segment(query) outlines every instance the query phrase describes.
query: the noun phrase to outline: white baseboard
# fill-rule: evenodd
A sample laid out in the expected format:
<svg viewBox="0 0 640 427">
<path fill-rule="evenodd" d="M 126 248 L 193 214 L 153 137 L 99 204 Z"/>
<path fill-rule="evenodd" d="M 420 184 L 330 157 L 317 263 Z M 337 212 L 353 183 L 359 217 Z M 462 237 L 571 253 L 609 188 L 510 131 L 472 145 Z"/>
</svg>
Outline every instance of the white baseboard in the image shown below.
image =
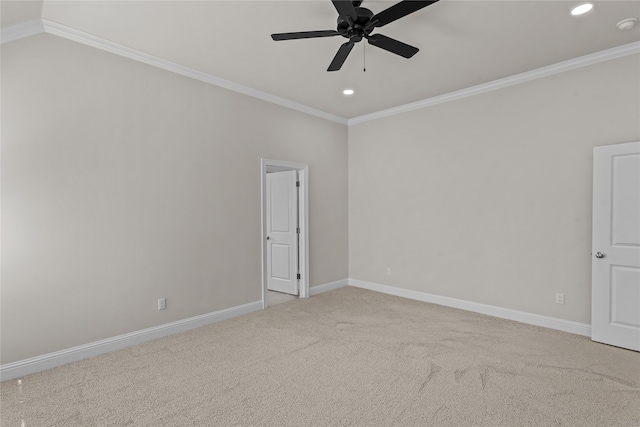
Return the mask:
<svg viewBox="0 0 640 427">
<path fill-rule="evenodd" d="M 591 326 L 587 324 L 535 314 L 494 306 L 468 301 L 410 290 L 354 279 L 349 279 L 349 285 L 378 292 L 459 309 L 483 314 L 524 323 L 548 328 L 585 336 L 591 336 Z"/>
<path fill-rule="evenodd" d="M 340 280 L 316 286 L 310 287 L 309 291 L 311 296 L 317 295 L 321 293 L 348 286 L 349 284 L 349 278 Z"/>
<path fill-rule="evenodd" d="M 56 367 L 152 340 L 182 332 L 202 326 L 257 311 L 262 309 L 262 300 L 242 305 L 122 335 L 43 355 L 7 364 L 0 365 L 0 380 L 5 381 Z M 352 286 L 415 300 L 456 308 L 520 322 L 586 336 L 591 336 L 591 325 L 514 310 L 416 291 L 403 289 L 355 279 L 343 279 L 338 281 L 310 287 L 311 296 L 347 286 Z"/>
<path fill-rule="evenodd" d="M 24 376 L 116 350 L 182 332 L 202 326 L 257 311 L 262 309 L 262 301 L 258 301 L 189 318 L 126 334 L 55 352 L 7 364 L 0 365 L 0 380 L 3 381 Z"/>
</svg>

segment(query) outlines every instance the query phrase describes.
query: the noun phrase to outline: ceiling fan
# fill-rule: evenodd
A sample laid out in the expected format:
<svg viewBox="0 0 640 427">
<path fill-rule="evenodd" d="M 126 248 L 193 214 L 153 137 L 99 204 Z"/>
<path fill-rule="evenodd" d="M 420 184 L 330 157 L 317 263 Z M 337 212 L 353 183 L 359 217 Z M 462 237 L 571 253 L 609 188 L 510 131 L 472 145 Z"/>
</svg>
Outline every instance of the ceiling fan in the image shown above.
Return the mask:
<svg viewBox="0 0 640 427">
<path fill-rule="evenodd" d="M 339 15 L 337 21 L 337 30 L 310 31 L 272 34 L 271 36 L 274 41 L 338 36 L 339 35 L 350 40 L 341 45 L 327 71 L 336 71 L 340 69 L 355 44 L 366 38 L 370 44 L 409 59 L 418 52 L 417 48 L 381 34 L 370 34 L 375 28 L 381 27 L 439 1 L 425 1 L 403 0 L 377 14 L 373 14 L 370 10 L 359 6 L 363 1 L 351 1 L 331 0 Z"/>
</svg>

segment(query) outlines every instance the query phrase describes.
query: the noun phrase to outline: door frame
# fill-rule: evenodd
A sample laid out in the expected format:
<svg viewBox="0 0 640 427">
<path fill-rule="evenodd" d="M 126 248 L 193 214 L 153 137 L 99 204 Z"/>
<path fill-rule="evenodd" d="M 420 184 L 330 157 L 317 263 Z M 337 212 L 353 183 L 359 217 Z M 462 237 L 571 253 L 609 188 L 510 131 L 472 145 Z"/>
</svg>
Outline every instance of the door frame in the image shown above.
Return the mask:
<svg viewBox="0 0 640 427">
<path fill-rule="evenodd" d="M 267 264 L 266 260 L 267 252 L 266 229 L 266 211 L 267 207 L 266 194 L 266 177 L 267 173 L 274 172 L 295 170 L 298 171 L 298 180 L 300 181 L 298 205 L 299 213 L 299 225 L 300 229 L 299 242 L 299 264 L 300 275 L 299 298 L 309 298 L 309 249 L 308 226 L 309 222 L 308 213 L 308 164 L 285 161 L 261 158 L 261 247 L 262 259 L 261 263 L 262 269 L 262 308 L 268 308 L 267 297 Z"/>
</svg>

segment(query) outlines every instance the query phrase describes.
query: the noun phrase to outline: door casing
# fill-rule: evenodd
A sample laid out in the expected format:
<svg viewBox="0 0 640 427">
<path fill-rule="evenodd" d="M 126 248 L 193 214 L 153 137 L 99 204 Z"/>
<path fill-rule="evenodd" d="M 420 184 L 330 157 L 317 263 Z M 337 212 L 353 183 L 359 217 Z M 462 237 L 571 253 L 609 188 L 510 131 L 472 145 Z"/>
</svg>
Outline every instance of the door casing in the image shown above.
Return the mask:
<svg viewBox="0 0 640 427">
<path fill-rule="evenodd" d="M 263 309 L 268 306 L 267 299 L 267 247 L 266 232 L 267 228 L 266 219 L 266 211 L 267 207 L 266 194 L 266 176 L 268 172 L 273 172 L 293 170 L 298 171 L 300 184 L 298 204 L 299 210 L 299 221 L 300 231 L 299 250 L 300 254 L 299 263 L 300 277 L 299 298 L 305 298 L 309 297 L 309 249 L 308 226 L 309 222 L 308 215 L 308 164 L 261 158 L 261 240 L 262 262 L 262 305 Z"/>
</svg>

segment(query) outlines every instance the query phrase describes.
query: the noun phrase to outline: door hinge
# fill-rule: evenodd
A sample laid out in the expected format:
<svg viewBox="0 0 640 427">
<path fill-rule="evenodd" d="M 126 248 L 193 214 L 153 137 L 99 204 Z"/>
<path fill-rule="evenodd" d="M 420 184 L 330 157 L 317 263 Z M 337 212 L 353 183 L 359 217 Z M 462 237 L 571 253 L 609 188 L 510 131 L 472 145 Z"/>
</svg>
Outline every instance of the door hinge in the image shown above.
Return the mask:
<svg viewBox="0 0 640 427">
<path fill-rule="evenodd" d="M 297 275 L 297 279 L 300 280 L 301 278 L 301 276 L 299 272 Z"/>
<path fill-rule="evenodd" d="M 300 181 L 296 181 L 296 187 L 300 187 Z"/>
<path fill-rule="evenodd" d="M 300 229 L 301 228 L 297 227 L 296 231 L 299 235 L 300 233 Z"/>
</svg>

